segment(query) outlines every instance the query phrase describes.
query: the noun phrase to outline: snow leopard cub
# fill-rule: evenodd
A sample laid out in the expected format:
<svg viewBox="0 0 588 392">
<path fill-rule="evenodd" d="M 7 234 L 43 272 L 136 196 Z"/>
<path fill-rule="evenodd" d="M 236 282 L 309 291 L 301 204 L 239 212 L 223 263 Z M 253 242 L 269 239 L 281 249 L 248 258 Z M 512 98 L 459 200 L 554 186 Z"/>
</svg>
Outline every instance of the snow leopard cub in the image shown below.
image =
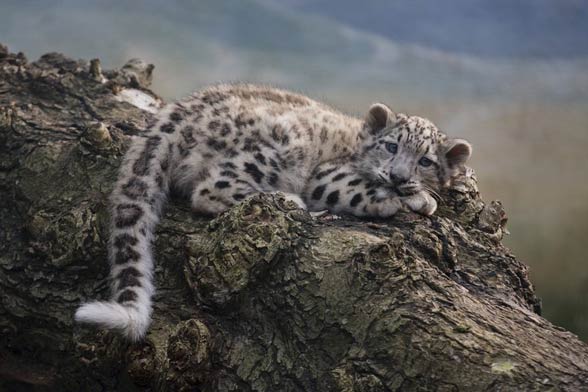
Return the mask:
<svg viewBox="0 0 588 392">
<path fill-rule="evenodd" d="M 153 263 L 151 248 L 155 226 L 168 191 L 172 187 L 188 197 L 194 210 L 199 213 L 215 215 L 258 192 L 282 192 L 301 207 L 313 211 L 325 210 L 369 217 L 388 217 L 405 208 L 427 215 L 433 214 L 437 207 L 437 192 L 449 183 L 471 155 L 471 145 L 462 139 L 449 139 L 429 121 L 423 118 L 395 113 L 383 104 L 373 104 L 363 120 L 346 115 L 304 96 L 277 89 L 246 84 L 213 86 L 196 93 L 184 100 L 170 104 L 161 111 L 155 124 L 141 137 L 136 138 L 125 157 L 112 198 L 112 219 L 109 249 L 113 295 L 111 301 L 86 303 L 76 311 L 76 320 L 119 330 L 132 341 L 144 337 L 150 321 L 154 288 L 152 280 Z"/>
</svg>

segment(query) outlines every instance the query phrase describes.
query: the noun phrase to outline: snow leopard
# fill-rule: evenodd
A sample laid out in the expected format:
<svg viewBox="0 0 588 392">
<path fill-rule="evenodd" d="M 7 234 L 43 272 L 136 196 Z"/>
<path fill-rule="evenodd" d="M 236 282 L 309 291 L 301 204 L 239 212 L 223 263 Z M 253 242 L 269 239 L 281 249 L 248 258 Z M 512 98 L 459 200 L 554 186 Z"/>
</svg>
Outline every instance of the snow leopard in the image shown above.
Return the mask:
<svg viewBox="0 0 588 392">
<path fill-rule="evenodd" d="M 142 340 L 150 323 L 154 290 L 152 244 L 155 229 L 170 188 L 187 198 L 196 213 L 216 216 L 258 192 L 280 192 L 299 206 L 311 212 L 326 210 L 333 214 L 347 214 L 368 218 L 389 218 L 401 210 L 410 210 L 426 216 L 433 214 L 437 208 L 440 190 L 450 185 L 471 155 L 472 147 L 466 140 L 449 138 L 427 119 L 395 112 L 382 102 L 371 105 L 363 118 L 353 117 L 303 95 L 279 89 L 249 84 L 222 84 L 206 88 L 161 109 L 152 125 L 131 144 L 121 165 L 119 177 L 111 196 L 111 224 L 108 248 L 113 296 L 110 301 L 85 303 L 77 311 L 75 317 L 79 322 L 97 324 L 105 328 L 118 330 L 131 341 Z"/>
</svg>

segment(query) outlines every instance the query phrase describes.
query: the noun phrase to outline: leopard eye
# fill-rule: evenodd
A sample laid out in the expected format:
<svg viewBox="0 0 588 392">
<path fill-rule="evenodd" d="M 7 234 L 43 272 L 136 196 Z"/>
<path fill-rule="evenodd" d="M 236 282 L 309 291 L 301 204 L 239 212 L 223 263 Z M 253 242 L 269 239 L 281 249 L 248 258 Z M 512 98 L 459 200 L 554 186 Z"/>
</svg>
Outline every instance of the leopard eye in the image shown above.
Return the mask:
<svg viewBox="0 0 588 392">
<path fill-rule="evenodd" d="M 425 157 L 423 157 L 419 160 L 418 164 L 424 167 L 428 167 L 432 165 L 433 163 L 434 162 L 430 159 Z"/>
<path fill-rule="evenodd" d="M 391 153 L 396 154 L 398 149 L 398 145 L 395 143 L 388 142 L 385 146 L 387 150 Z"/>
</svg>

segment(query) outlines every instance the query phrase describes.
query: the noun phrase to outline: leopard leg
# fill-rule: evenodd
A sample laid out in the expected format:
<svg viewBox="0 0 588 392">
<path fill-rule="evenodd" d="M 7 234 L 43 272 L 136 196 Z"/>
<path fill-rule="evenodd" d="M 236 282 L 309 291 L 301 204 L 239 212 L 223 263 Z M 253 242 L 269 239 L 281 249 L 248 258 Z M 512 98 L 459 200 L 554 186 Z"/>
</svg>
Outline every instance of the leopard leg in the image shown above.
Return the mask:
<svg viewBox="0 0 588 392">
<path fill-rule="evenodd" d="M 318 211 L 327 210 L 335 214 L 350 214 L 355 216 L 386 217 L 392 216 L 403 207 L 402 199 L 388 189 L 368 180 L 357 174 L 349 165 L 338 165 L 334 163 L 327 163 L 317 167 L 307 186 L 304 196 L 310 211 Z"/>
</svg>

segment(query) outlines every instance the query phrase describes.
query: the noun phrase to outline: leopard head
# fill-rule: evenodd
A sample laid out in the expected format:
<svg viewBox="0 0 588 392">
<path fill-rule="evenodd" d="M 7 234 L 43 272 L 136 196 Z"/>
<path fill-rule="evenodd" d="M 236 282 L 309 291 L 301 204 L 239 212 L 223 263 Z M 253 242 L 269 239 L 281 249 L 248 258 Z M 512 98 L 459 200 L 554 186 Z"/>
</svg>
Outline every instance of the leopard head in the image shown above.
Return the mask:
<svg viewBox="0 0 588 392">
<path fill-rule="evenodd" d="M 461 172 L 472 151 L 471 145 L 467 141 L 460 139 L 450 139 L 431 122 L 424 118 L 394 112 L 386 105 L 378 103 L 371 106 L 365 119 L 363 127 L 364 137 L 358 160 L 358 170 L 371 181 L 374 181 L 394 189 L 398 194 L 409 195 L 425 190 L 435 195 L 442 188 L 450 185 L 452 179 Z"/>
</svg>

